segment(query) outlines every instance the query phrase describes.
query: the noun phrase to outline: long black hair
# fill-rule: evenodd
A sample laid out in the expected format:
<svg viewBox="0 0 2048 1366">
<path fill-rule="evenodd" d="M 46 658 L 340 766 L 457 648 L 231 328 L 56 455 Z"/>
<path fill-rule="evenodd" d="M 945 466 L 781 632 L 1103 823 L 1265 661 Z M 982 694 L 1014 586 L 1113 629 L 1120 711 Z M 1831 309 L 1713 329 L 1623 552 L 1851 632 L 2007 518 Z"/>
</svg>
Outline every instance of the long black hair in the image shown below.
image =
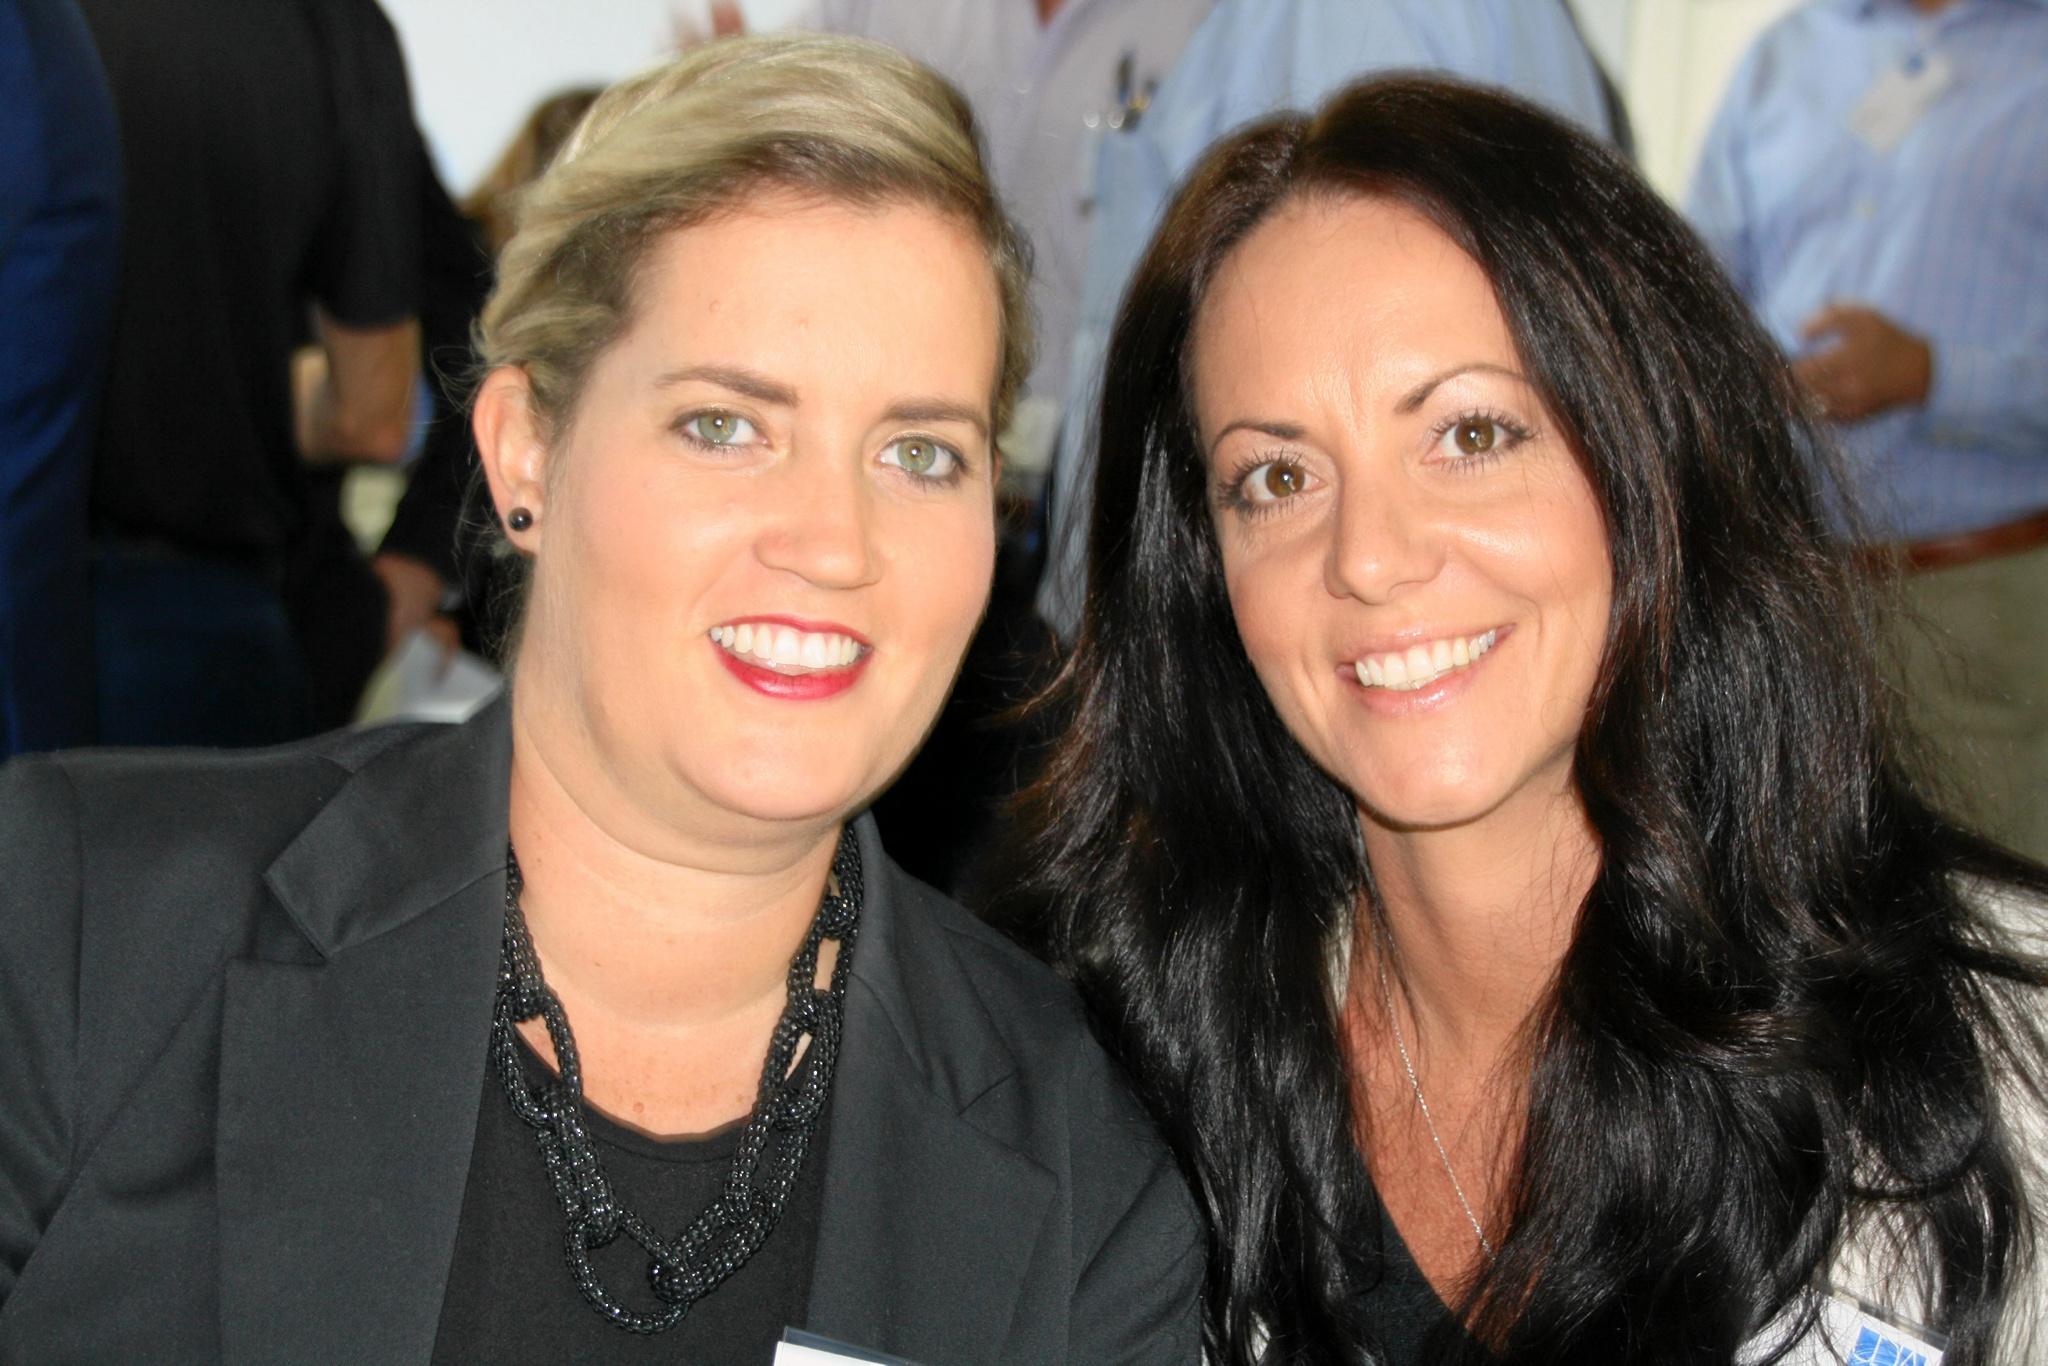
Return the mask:
<svg viewBox="0 0 2048 1366">
<path fill-rule="evenodd" d="M 1531 105 L 1446 81 L 1398 77 L 1351 87 L 1310 117 L 1285 116 L 1241 132 L 1210 152 L 1172 203 L 1119 311 L 1104 382 L 1085 619 L 1076 651 L 1047 703 L 1068 727 L 1043 779 L 1026 797 L 1026 871 L 1002 914 L 1045 933 L 1178 1148 L 1213 1228 L 1205 1339 L 1213 1361 L 1360 1362 L 1375 1349 L 1356 1297 L 1380 1273 L 1328 963 L 1374 900 L 1352 798 L 1308 759 L 1276 715 L 1239 642 L 1226 595 L 1186 376 L 1191 327 L 1218 264 L 1279 205 L 1298 195 L 1385 195 L 1429 214 L 1489 275 L 1526 368 L 1579 458 L 1604 512 L 1615 585 L 1602 663 L 1575 750 L 1575 776 L 1602 858 L 1546 1004 L 1528 1024 L 1527 1122 L 1509 1169 L 1506 1236 L 1459 1310 L 1499 1360 L 1722 1362 L 1801 1299 L 1852 1227 L 1875 1210 L 1901 1215 L 1930 1314 L 1951 1334 L 1953 1366 L 1985 1361 L 1997 1317 L 2029 1254 L 2030 1223 L 1995 1088 L 2039 1050 L 2009 1006 L 2043 974 L 2002 942 L 1961 885 L 1970 876 L 2042 890 L 2042 873 L 1946 820 L 1921 779 L 1880 670 L 1875 595 L 1836 528 L 1847 511 L 1820 478 L 1828 445 L 1773 346 L 1685 225 L 1609 151 Z"/>
</svg>

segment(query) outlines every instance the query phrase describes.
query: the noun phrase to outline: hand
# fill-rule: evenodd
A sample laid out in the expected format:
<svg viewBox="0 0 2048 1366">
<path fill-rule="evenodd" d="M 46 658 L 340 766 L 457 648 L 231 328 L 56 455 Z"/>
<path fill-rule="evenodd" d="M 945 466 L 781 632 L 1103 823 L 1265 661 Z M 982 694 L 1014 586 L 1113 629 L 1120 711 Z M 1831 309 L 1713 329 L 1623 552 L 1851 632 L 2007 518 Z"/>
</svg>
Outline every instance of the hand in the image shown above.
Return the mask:
<svg viewBox="0 0 2048 1366">
<path fill-rule="evenodd" d="M 678 53 L 690 50 L 712 39 L 742 35 L 747 31 L 743 12 L 737 0 L 711 0 L 709 7 L 710 32 L 706 32 L 703 25 L 694 14 L 682 8 L 672 6 L 668 16 L 672 49 Z"/>
<path fill-rule="evenodd" d="M 424 628 L 448 649 L 459 648 L 460 640 L 453 622 L 438 611 L 445 587 L 435 571 L 421 561 L 397 553 L 381 553 L 372 558 L 371 565 L 387 592 L 387 655 L 416 630 Z"/>
<path fill-rule="evenodd" d="M 1859 304 L 1832 304 L 1802 324 L 1802 340 L 1833 336 L 1834 345 L 1794 362 L 1792 371 L 1830 418 L 1849 423 L 1902 406 L 1922 406 L 1927 400 L 1933 376 L 1933 355 L 1927 340 L 1907 331 L 1876 310 Z"/>
</svg>

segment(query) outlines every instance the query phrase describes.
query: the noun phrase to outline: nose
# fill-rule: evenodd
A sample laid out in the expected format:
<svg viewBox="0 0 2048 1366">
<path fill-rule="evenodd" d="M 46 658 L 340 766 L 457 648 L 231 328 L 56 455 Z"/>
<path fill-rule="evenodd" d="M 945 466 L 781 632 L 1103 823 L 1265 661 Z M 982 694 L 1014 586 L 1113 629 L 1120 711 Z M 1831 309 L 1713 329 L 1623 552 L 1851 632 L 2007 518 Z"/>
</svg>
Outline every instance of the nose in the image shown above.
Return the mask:
<svg viewBox="0 0 2048 1366">
<path fill-rule="evenodd" d="M 1325 566 L 1325 584 L 1331 595 L 1372 603 L 1387 602 L 1405 586 L 1429 581 L 1441 570 L 1444 558 L 1442 538 L 1430 523 L 1426 501 L 1399 476 L 1377 479 L 1356 477 L 1341 481 L 1337 494 L 1336 511 Z"/>
<path fill-rule="evenodd" d="M 818 587 L 855 588 L 875 581 L 879 568 L 869 488 L 860 476 L 859 460 L 799 459 L 792 461 L 770 495 L 773 501 L 757 539 L 757 556 L 765 566 L 795 574 Z"/>
</svg>

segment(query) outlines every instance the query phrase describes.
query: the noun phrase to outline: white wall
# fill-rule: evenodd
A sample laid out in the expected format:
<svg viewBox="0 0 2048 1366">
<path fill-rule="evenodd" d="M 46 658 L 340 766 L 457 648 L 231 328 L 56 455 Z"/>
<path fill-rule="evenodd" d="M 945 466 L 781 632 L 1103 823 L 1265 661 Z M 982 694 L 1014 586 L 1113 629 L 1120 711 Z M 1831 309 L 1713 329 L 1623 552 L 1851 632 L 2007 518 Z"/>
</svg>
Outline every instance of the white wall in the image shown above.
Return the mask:
<svg viewBox="0 0 2048 1366">
<path fill-rule="evenodd" d="M 1681 202 L 1699 149 L 1718 106 L 1727 81 L 1754 36 L 1797 0 L 1634 0 L 1627 63 L 1617 77 L 1622 83 L 1636 132 L 1638 157 L 1646 178 L 1667 196 Z"/>
<path fill-rule="evenodd" d="M 451 191 L 460 197 L 490 168 L 531 109 L 544 97 L 569 86 L 608 83 L 658 61 L 671 50 L 677 22 L 702 21 L 706 0 L 381 0 L 405 46 L 416 113 Z M 766 29 L 788 21 L 802 0 L 745 0 L 744 7 L 753 26 Z"/>
</svg>

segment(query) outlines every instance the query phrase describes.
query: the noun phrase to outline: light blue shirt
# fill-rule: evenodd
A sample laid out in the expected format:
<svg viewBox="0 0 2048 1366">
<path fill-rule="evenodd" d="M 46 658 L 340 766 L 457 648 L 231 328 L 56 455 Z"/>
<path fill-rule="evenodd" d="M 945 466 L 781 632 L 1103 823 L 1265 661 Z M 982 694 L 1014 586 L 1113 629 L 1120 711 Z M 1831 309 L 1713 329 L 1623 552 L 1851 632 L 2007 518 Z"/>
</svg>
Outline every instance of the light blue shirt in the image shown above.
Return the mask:
<svg viewBox="0 0 2048 1366">
<path fill-rule="evenodd" d="M 1793 355 L 1830 343 L 1800 341 L 1801 324 L 1832 301 L 1863 303 L 1930 341 L 1933 384 L 1925 407 L 1895 409 L 1836 429 L 1866 513 L 1879 534 L 1919 539 L 1996 525 L 2048 506 L 2048 4 L 2041 0 L 1959 0 L 1935 14 L 1921 14 L 1906 0 L 1812 0 L 1766 30 L 1740 65 L 1705 146 L 1691 193 L 1690 213 L 1772 335 Z M 1881 80 L 1880 98 L 1896 117 L 1933 90 L 1918 115 L 1874 136 L 1869 94 Z"/>
<path fill-rule="evenodd" d="M 1097 158 L 1095 208 L 1066 388 L 1069 398 L 1056 461 L 1049 520 L 1050 554 L 1038 606 L 1048 621 L 1067 639 L 1077 629 L 1085 574 L 1085 542 L 1092 499 L 1094 413 L 1107 339 L 1125 283 L 1140 260 L 1174 187 L 1217 138 L 1245 123 L 1282 109 L 1312 107 L 1345 85 L 1372 73 L 1396 69 L 1427 69 L 1505 88 L 1612 138 L 1609 113 L 1597 68 L 1562 0 L 1217 0 L 1134 129 L 1104 138 Z"/>
</svg>

